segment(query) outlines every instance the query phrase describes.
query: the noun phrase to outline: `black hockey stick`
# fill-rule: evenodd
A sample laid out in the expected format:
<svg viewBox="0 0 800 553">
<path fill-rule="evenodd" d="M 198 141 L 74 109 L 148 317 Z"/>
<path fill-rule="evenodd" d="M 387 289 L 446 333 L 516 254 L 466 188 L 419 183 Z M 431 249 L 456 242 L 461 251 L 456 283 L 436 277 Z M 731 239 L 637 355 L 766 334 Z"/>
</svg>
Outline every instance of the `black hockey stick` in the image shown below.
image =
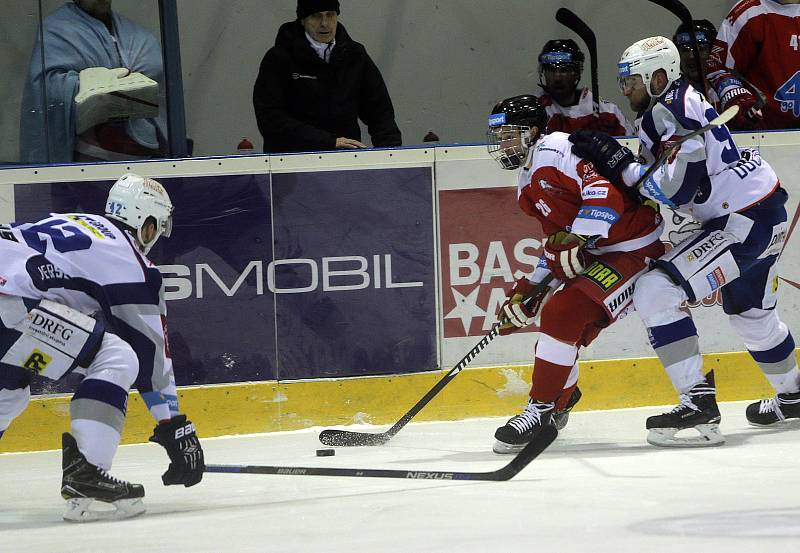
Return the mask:
<svg viewBox="0 0 800 553">
<path fill-rule="evenodd" d="M 699 55 L 699 51 L 696 40 L 694 20 L 688 8 L 679 0 L 649 0 L 652 2 L 668 10 L 681 20 L 683 24 L 691 29 L 690 38 L 695 61 L 698 65 L 701 77 L 705 82 L 705 69 L 700 61 Z M 765 105 L 767 100 L 765 94 L 736 70 L 729 68 L 732 74 L 748 87 L 754 93 L 758 100 L 755 105 L 756 109 L 760 109 Z"/>
<path fill-rule="evenodd" d="M 420 411 L 498 335 L 500 324 L 496 322 L 492 328 L 451 370 L 387 431 L 380 433 L 368 433 L 336 429 L 327 429 L 320 432 L 319 439 L 322 444 L 330 446 L 372 446 L 385 444 L 396 434 Z M 551 282 L 553 276 L 551 272 L 532 290 L 529 296 L 525 301 L 526 304 Z"/>
<path fill-rule="evenodd" d="M 554 441 L 558 434 L 555 426 L 549 425 L 543 428 L 509 463 L 497 470 L 489 472 L 431 471 L 416 470 L 339 468 L 244 465 L 206 465 L 205 472 L 213 473 L 266 474 L 301 476 L 313 475 L 318 476 L 361 477 L 444 480 L 479 481 L 506 481 L 512 478 L 538 456 Z"/>
<path fill-rule="evenodd" d="M 701 83 L 705 83 L 706 78 L 705 73 L 705 69 L 701 61 L 699 50 L 696 38 L 696 30 L 693 18 L 687 7 L 679 0 L 649 0 L 652 2 L 664 8 L 669 11 L 679 19 L 683 25 L 690 29 L 689 36 L 694 59 L 701 77 Z"/>
<path fill-rule="evenodd" d="M 739 108 L 737 105 L 733 105 L 724 111 L 724 112 L 704 126 L 681 137 L 677 140 L 655 161 L 632 187 L 637 189 L 646 182 L 649 177 L 658 169 L 666 163 L 679 148 L 681 144 L 708 131 L 721 126 L 725 124 L 737 115 Z"/>
<path fill-rule="evenodd" d="M 583 41 L 586 45 L 590 55 L 590 70 L 593 99 L 593 108 L 596 116 L 600 111 L 600 102 L 598 76 L 597 44 L 595 35 L 591 28 L 572 11 L 564 7 L 557 9 L 556 16 L 556 20 L 577 34 Z"/>
</svg>

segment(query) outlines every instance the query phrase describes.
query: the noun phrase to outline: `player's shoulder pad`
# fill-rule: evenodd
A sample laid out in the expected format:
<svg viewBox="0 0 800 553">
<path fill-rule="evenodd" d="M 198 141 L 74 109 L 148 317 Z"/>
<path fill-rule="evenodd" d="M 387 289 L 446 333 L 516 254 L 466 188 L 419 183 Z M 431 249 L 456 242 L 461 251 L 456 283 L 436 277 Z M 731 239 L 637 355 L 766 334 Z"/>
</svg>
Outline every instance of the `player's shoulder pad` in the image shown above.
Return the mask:
<svg viewBox="0 0 800 553">
<path fill-rule="evenodd" d="M 734 5 L 731 9 L 726 18 L 729 24 L 733 24 L 746 12 L 750 9 L 762 6 L 764 0 L 742 0 Z"/>
<path fill-rule="evenodd" d="M 561 158 L 563 157 L 571 151 L 571 144 L 569 141 L 569 134 L 559 131 L 555 131 L 545 135 L 536 143 L 535 148 L 537 155 L 542 154 L 547 154 Z"/>
</svg>

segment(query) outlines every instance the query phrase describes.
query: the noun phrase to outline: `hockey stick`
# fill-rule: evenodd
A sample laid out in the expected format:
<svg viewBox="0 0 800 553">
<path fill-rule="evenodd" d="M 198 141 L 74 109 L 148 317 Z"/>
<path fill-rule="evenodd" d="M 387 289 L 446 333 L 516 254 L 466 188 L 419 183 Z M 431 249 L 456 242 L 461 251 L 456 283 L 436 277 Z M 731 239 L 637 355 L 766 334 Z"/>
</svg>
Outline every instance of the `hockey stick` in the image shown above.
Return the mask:
<svg viewBox="0 0 800 553">
<path fill-rule="evenodd" d="M 305 476 L 309 475 L 320 476 L 363 477 L 435 480 L 502 481 L 510 480 L 546 449 L 554 441 L 558 434 L 555 426 L 549 425 L 543 428 L 509 463 L 497 470 L 488 472 L 430 471 L 390 469 L 372 469 L 276 466 L 244 465 L 206 465 L 205 472 L 213 473 L 268 474 Z"/>
<path fill-rule="evenodd" d="M 319 439 L 322 444 L 330 446 L 372 446 L 385 444 L 396 434 L 420 411 L 499 334 L 500 323 L 495 323 L 489 333 L 480 340 L 451 370 L 387 431 L 377 434 L 335 429 L 327 429 L 320 432 Z M 549 284 L 553 277 L 551 272 L 534 288 L 524 302 L 525 304 Z"/>
<path fill-rule="evenodd" d="M 739 110 L 739 106 L 733 105 L 727 109 L 721 114 L 702 127 L 681 137 L 672 144 L 647 170 L 633 186 L 632 188 L 637 189 L 647 181 L 653 173 L 667 162 L 675 152 L 679 149 L 681 144 L 712 129 L 722 126 L 736 116 Z"/>
<path fill-rule="evenodd" d="M 705 83 L 706 78 L 705 69 L 701 61 L 696 38 L 696 31 L 693 18 L 687 7 L 679 0 L 649 0 L 656 4 L 671 12 L 674 15 L 690 30 L 689 34 L 692 51 L 701 79 L 700 83 Z"/>
<path fill-rule="evenodd" d="M 668 10 L 681 20 L 682 23 L 694 31 L 695 30 L 693 17 L 688 9 L 680 0 L 649 0 L 652 2 Z M 730 72 L 750 89 L 758 99 L 755 105 L 755 109 L 761 109 L 767 102 L 766 95 L 757 87 L 737 71 L 729 67 Z M 694 57 L 699 69 L 702 80 L 705 81 L 705 69 L 700 61 L 695 32 L 691 32 L 690 37 Z"/>
<path fill-rule="evenodd" d="M 598 76 L 598 66 L 596 36 L 589 26 L 574 13 L 570 10 L 562 7 L 558 9 L 555 16 L 557 21 L 577 34 L 583 40 L 586 45 L 590 55 L 590 70 L 593 99 L 593 107 L 595 115 L 598 115 L 600 111 L 600 102 Z"/>
</svg>

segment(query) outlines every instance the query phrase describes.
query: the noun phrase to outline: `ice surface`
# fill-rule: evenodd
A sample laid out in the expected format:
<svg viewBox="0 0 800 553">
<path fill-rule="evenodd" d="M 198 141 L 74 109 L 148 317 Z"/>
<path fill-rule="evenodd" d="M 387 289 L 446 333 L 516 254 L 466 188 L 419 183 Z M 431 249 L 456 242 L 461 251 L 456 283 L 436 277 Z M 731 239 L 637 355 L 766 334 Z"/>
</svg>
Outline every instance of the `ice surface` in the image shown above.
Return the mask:
<svg viewBox="0 0 800 553">
<path fill-rule="evenodd" d="M 795 549 L 800 540 L 800 425 L 783 430 L 750 428 L 744 419 L 745 402 L 721 404 L 726 445 L 702 449 L 661 449 L 645 444 L 644 418 L 664 409 L 653 408 L 575 413 L 555 443 L 514 479 L 505 483 L 421 481 L 339 477 L 208 474 L 200 485 L 190 488 L 161 486 L 160 476 L 168 461 L 162 448 L 151 444 L 121 447 L 111 474 L 145 484 L 147 513 L 137 519 L 76 525 L 61 521 L 60 452 L 0 455 L 0 553 L 106 553 L 294 552 L 447 553 L 681 551 L 683 546 L 727 553 Z M 483 471 L 496 469 L 509 459 L 491 453 L 492 434 L 503 418 L 408 425 L 384 447 L 337 448 L 336 457 L 316 457 L 318 428 L 303 431 L 203 440 L 207 463 Z"/>
</svg>

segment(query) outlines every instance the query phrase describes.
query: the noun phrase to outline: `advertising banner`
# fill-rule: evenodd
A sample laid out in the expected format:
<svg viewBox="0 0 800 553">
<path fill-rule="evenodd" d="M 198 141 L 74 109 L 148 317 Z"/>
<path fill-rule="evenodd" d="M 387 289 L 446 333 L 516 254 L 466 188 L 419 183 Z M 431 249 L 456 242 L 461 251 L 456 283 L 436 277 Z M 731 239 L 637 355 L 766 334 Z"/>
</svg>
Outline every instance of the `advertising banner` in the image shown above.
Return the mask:
<svg viewBox="0 0 800 553">
<path fill-rule="evenodd" d="M 305 173 L 224 175 L 160 178 L 175 205 L 173 236 L 161 239 L 148 255 L 162 272 L 168 306 L 170 343 L 178 385 L 408 373 L 436 368 L 436 273 L 432 171 L 430 167 Z M 110 181 L 19 185 L 15 191 L 15 221 L 35 221 L 52 212 L 103 212 Z M 77 376 L 60 383 L 35 382 L 34 392 L 60 392 L 71 388 Z"/>
<path fill-rule="evenodd" d="M 275 258 L 281 261 L 266 275 L 275 292 L 278 363 L 278 379 L 289 379 L 417 372 L 436 368 L 436 272 L 432 168 L 426 167 L 271 174 L 275 231 Z"/>
</svg>

